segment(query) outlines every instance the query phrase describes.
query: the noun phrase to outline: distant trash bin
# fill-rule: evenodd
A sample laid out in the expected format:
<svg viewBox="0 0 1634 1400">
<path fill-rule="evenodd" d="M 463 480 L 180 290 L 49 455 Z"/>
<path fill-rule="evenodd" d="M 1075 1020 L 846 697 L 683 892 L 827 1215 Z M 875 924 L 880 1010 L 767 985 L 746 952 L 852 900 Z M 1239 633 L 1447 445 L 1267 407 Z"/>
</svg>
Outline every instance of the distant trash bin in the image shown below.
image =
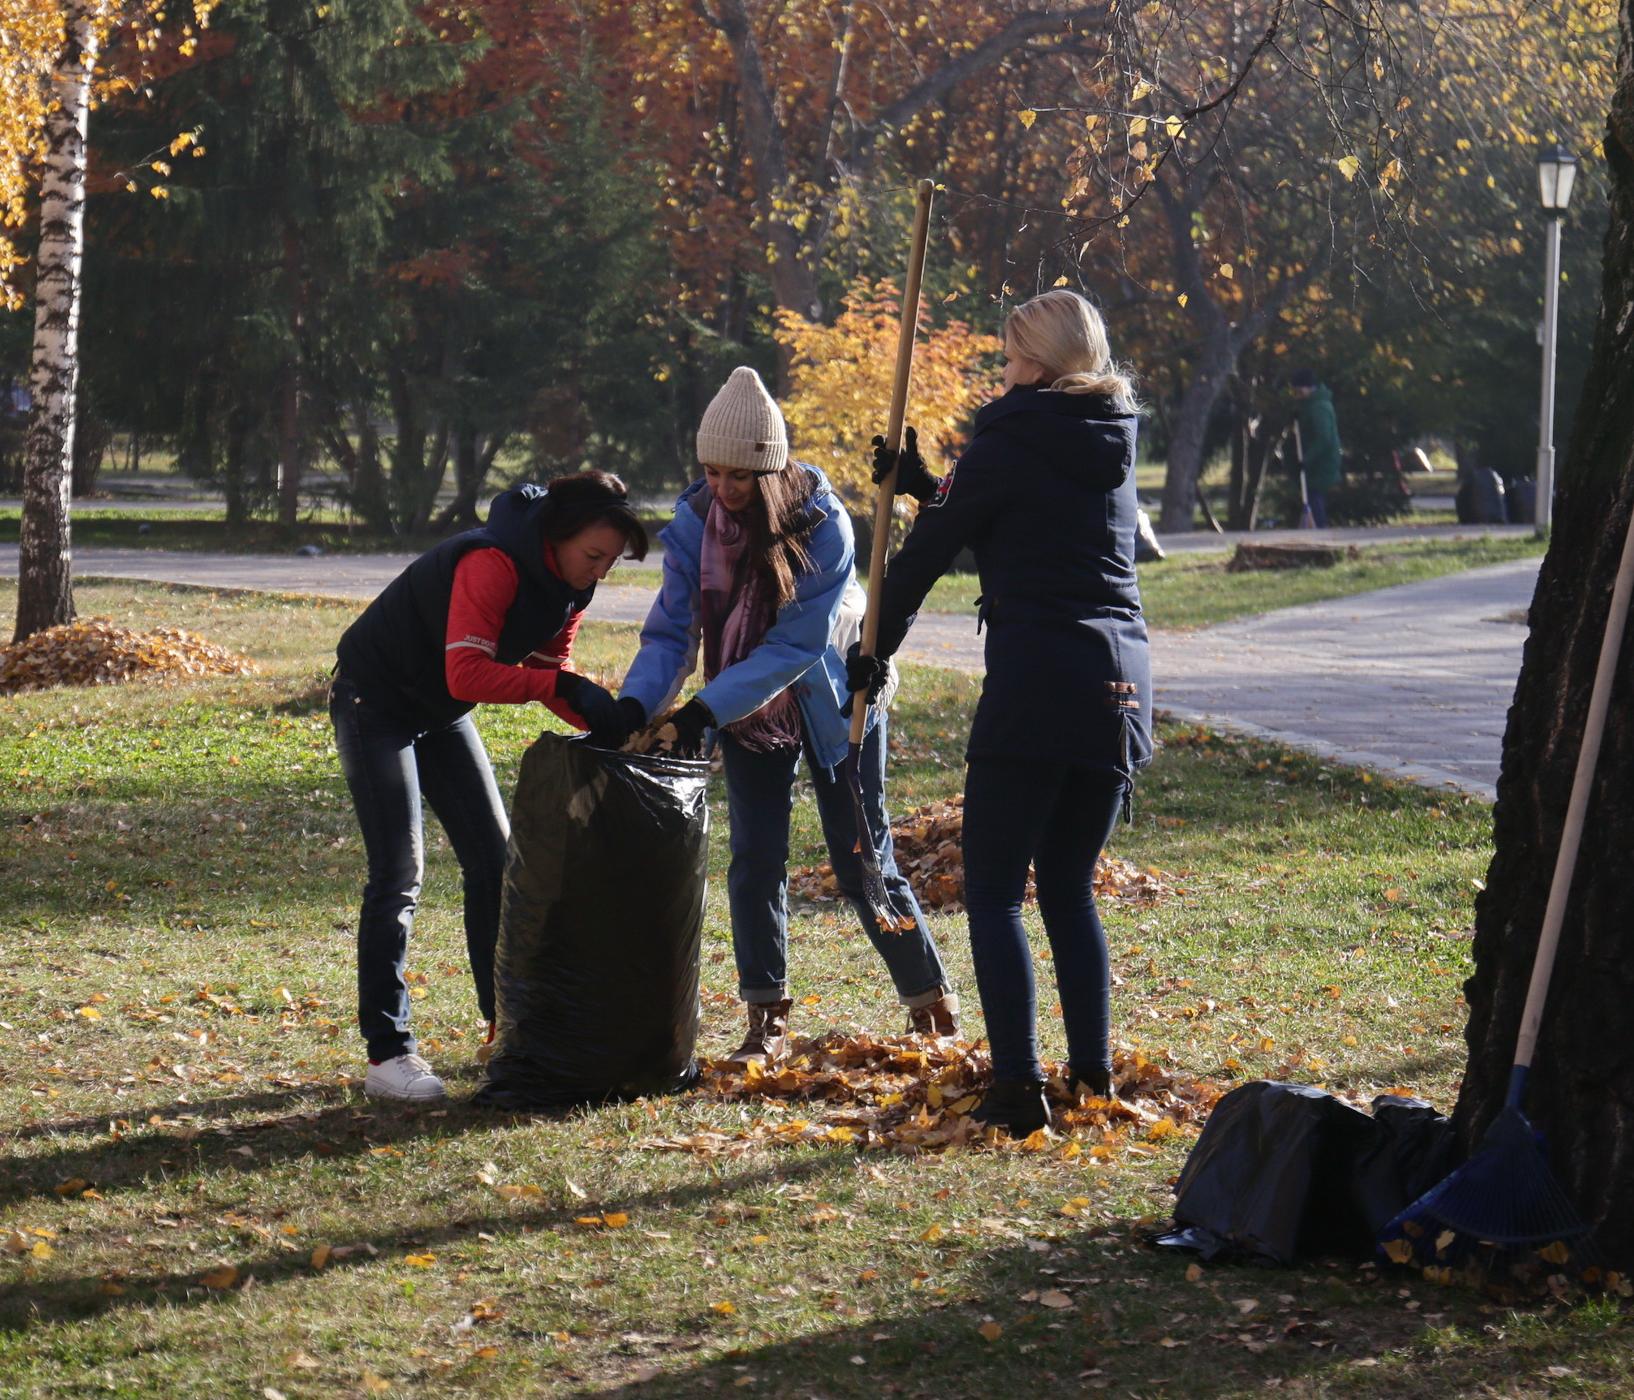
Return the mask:
<svg viewBox="0 0 1634 1400">
<path fill-rule="evenodd" d="M 1458 522 L 1465 524 L 1505 524 L 1509 519 L 1503 479 L 1496 471 L 1486 468 L 1475 468 L 1464 473 L 1457 488 L 1455 506 Z"/>
<path fill-rule="evenodd" d="M 1537 505 L 1537 485 L 1534 477 L 1524 476 L 1511 479 L 1508 483 L 1505 496 L 1508 522 L 1512 524 L 1527 524 L 1535 522 Z"/>
</svg>

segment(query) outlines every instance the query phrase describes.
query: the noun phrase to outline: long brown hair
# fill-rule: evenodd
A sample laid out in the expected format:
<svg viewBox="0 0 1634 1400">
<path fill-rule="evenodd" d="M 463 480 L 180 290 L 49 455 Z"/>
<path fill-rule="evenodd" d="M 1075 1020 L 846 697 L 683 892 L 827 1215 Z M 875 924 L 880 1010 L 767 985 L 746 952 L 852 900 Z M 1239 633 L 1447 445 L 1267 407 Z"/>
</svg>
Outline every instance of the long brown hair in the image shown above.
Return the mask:
<svg viewBox="0 0 1634 1400">
<path fill-rule="evenodd" d="M 765 583 L 771 588 L 779 610 L 794 599 L 798 576 L 814 567 L 807 545 L 817 520 L 811 504 L 816 479 L 804 468 L 791 459 L 779 471 L 755 475 L 756 498 L 748 513 L 748 552 Z"/>
</svg>

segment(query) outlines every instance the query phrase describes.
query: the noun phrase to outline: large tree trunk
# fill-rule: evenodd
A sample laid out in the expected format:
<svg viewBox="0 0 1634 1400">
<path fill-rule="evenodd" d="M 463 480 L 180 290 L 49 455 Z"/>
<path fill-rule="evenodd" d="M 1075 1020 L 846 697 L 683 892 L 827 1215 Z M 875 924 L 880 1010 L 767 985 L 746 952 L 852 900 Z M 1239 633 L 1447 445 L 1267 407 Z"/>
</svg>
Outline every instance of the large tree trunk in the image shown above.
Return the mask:
<svg viewBox="0 0 1634 1400">
<path fill-rule="evenodd" d="M 504 434 L 490 435 L 484 444 L 481 434 L 470 424 L 462 424 L 453 433 L 453 457 L 456 487 L 454 499 L 428 524 L 431 531 L 438 534 L 457 528 L 476 528 L 480 523 L 476 506 L 495 457 L 504 440 Z"/>
<path fill-rule="evenodd" d="M 46 120 L 47 157 L 42 182 L 41 224 L 35 293 L 36 309 L 30 383 L 32 400 L 26 440 L 15 641 L 74 618 L 71 574 L 70 495 L 78 365 L 78 335 L 84 231 L 84 191 L 90 86 L 97 42 L 86 9 L 76 5 L 70 15 L 66 45 L 53 79 L 55 105 Z"/>
<path fill-rule="evenodd" d="M 1161 528 L 1168 533 L 1188 532 L 1194 528 L 1198 486 L 1204 463 L 1205 444 L 1209 422 L 1234 370 L 1238 351 L 1231 332 L 1224 330 L 1205 339 L 1195 370 L 1181 397 L 1169 442 L 1161 512 Z"/>
<path fill-rule="evenodd" d="M 1634 79 L 1630 61 L 1630 0 L 1622 0 L 1620 19 L 1620 81 L 1613 100 L 1606 146 L 1614 200 L 1606 247 L 1602 308 L 1593 359 L 1569 451 L 1559 474 L 1555 527 L 1531 608 L 1531 629 L 1506 733 L 1495 817 L 1495 850 L 1485 889 L 1477 901 L 1474 974 L 1468 983 L 1470 1060 L 1455 1116 L 1465 1143 L 1476 1141 L 1501 1105 L 1574 770 L 1614 577 L 1634 499 Z M 1607 1264 L 1634 1265 L 1634 885 L 1624 870 L 1634 835 L 1634 644 L 1633 637 L 1623 647 L 1573 888 L 1533 1070 L 1526 1112 L 1546 1134 L 1554 1170 L 1586 1219 L 1596 1224 Z"/>
</svg>

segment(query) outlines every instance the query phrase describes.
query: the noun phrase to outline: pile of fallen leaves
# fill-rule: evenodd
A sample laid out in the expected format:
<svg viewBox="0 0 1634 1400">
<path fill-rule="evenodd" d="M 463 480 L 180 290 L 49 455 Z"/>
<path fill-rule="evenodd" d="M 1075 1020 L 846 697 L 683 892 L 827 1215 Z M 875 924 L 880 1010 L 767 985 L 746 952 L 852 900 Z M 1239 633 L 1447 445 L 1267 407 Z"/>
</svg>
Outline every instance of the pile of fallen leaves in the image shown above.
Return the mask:
<svg viewBox="0 0 1634 1400">
<path fill-rule="evenodd" d="M 87 619 L 43 630 L 19 643 L 0 648 L 0 695 L 54 687 L 114 684 L 142 676 L 188 677 L 255 674 L 256 666 L 246 658 L 177 627 L 163 627 L 142 633 L 101 619 Z"/>
<path fill-rule="evenodd" d="M 1066 1159 L 1110 1160 L 1124 1149 L 1157 1142 L 1176 1133 L 1191 1134 L 1229 1086 L 1171 1073 L 1136 1051 L 1118 1051 L 1114 1060 L 1115 1097 L 1073 1096 L 1059 1074 L 1047 1084 L 1056 1125 L 1016 1141 L 969 1118 L 991 1073 L 987 1051 L 950 1039 L 830 1033 L 795 1043 L 788 1062 L 771 1068 L 720 1061 L 705 1061 L 697 1093 L 727 1102 L 754 1103 L 769 1111 L 759 1120 L 731 1130 L 706 1129 L 689 1134 L 643 1140 L 640 1147 L 713 1155 L 744 1151 L 756 1145 L 849 1144 L 865 1149 L 937 1149 L 965 1145 L 982 1145 L 1031 1153 L 1054 1152 Z"/>
<path fill-rule="evenodd" d="M 924 907 L 946 913 L 962 913 L 964 892 L 961 842 L 963 817 L 963 795 L 917 808 L 892 824 L 896 862 Z M 1102 854 L 1095 873 L 1095 896 L 1135 903 L 1153 903 L 1176 892 L 1168 876 L 1154 868 L 1141 868 L 1128 861 Z M 811 900 L 831 900 L 840 897 L 832 866 L 827 862 L 791 872 L 791 892 Z M 1036 897 L 1031 874 L 1025 897 Z"/>
</svg>

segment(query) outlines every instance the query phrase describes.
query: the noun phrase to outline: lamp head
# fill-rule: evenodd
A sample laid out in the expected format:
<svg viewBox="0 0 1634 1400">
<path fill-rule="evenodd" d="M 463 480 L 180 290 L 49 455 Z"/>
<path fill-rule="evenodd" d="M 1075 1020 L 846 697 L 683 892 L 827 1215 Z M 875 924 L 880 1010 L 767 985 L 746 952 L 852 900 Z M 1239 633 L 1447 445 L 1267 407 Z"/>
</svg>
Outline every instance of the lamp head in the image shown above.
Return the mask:
<svg viewBox="0 0 1634 1400">
<path fill-rule="evenodd" d="M 1564 213 L 1570 202 L 1578 163 L 1576 157 L 1557 143 L 1540 148 L 1538 163 L 1540 197 L 1543 209 L 1552 216 L 1557 217 Z"/>
</svg>

